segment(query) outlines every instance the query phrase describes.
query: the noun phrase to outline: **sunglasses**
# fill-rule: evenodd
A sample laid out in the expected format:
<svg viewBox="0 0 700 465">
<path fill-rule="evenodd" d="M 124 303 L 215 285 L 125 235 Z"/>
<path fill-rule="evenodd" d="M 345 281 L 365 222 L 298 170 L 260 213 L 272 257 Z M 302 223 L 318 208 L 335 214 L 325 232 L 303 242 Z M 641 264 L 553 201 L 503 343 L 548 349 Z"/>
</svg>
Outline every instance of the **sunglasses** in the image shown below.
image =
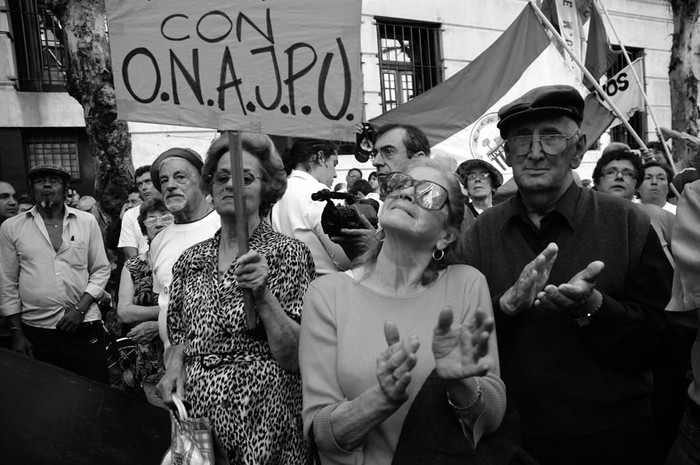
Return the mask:
<svg viewBox="0 0 700 465">
<path fill-rule="evenodd" d="M 434 211 L 440 211 L 449 201 L 449 197 L 447 189 L 435 182 L 426 180 L 415 180 L 411 176 L 398 172 L 393 172 L 386 175 L 382 182 L 382 193 L 387 196 L 400 192 L 408 188 L 413 188 L 413 202 L 423 209 Z"/>
</svg>

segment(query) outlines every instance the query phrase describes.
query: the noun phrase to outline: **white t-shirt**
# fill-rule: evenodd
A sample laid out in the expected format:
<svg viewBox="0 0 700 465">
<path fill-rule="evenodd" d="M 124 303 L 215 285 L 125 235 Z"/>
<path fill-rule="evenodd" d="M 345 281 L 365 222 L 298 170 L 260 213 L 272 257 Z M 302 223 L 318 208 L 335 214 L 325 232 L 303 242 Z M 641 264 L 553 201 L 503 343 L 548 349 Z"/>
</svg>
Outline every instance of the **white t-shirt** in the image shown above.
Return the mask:
<svg viewBox="0 0 700 465">
<path fill-rule="evenodd" d="M 140 207 L 132 207 L 123 214 L 118 245 L 119 248 L 128 247 L 133 247 L 138 249 L 138 254 L 148 251 L 149 247 L 147 237 L 142 234 L 138 221 L 138 217 L 140 212 Z"/>
<path fill-rule="evenodd" d="M 172 224 L 160 232 L 151 242 L 151 255 L 153 263 L 153 291 L 159 294 L 159 305 L 161 310 L 167 310 L 169 288 L 172 281 L 172 267 L 183 252 L 193 245 L 212 237 L 220 227 L 220 218 L 217 212 L 213 211 L 205 217 L 195 222 L 182 224 Z"/>
<path fill-rule="evenodd" d="M 283 196 L 272 209 L 271 218 L 272 227 L 276 231 L 304 242 L 309 248 L 315 263 L 317 276 L 323 275 L 338 271 L 344 271 L 350 267 L 350 261 L 338 244 L 333 243 L 323 231 L 321 224 L 321 216 L 326 203 L 311 200 L 311 194 L 329 188 L 308 173 L 300 170 L 293 170 L 288 180 L 287 190 Z"/>
</svg>

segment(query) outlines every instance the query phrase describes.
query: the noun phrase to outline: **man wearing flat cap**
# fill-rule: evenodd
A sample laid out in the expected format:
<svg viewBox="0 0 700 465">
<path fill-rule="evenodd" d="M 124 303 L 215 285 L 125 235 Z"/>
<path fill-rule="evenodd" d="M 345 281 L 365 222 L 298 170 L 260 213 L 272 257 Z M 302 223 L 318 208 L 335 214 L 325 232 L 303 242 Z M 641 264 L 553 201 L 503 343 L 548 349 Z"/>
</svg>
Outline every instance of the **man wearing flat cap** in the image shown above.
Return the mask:
<svg viewBox="0 0 700 465">
<path fill-rule="evenodd" d="M 498 332 L 502 376 L 521 418 L 524 447 L 542 464 L 654 464 L 654 427 L 650 405 L 652 390 L 649 374 L 653 367 L 682 349 L 675 338 L 677 328 L 662 314 L 670 294 L 670 267 L 648 217 L 630 203 L 574 184 L 572 171 L 579 166 L 586 147 L 586 136 L 580 131 L 584 101 L 573 87 L 559 85 L 536 88 L 500 109 L 498 126 L 505 143 L 506 163 L 511 167 L 518 192 L 514 197 L 485 211 L 466 234 L 466 262 L 481 270 L 489 282 Z"/>
<path fill-rule="evenodd" d="M 29 187 L 36 203 L 30 210 L 7 220 L 0 227 L 0 311 L 8 319 L 13 350 L 104 383 L 108 382 L 106 343 L 100 312 L 96 302 L 103 294 L 103 290 L 109 279 L 110 267 L 106 256 L 100 229 L 94 216 L 65 205 L 64 200 L 71 173 L 63 166 L 45 164 L 31 167 L 28 174 Z"/>
<path fill-rule="evenodd" d="M 165 206 L 173 215 L 174 221 L 153 239 L 150 247 L 153 264 L 153 291 L 159 294 L 159 322 L 160 334 L 167 348 L 168 342 L 165 322 L 166 323 L 169 287 L 172 281 L 172 267 L 184 250 L 195 244 L 212 237 L 220 227 L 220 218 L 206 198 L 200 187 L 200 181 L 203 162 L 199 154 L 189 148 L 172 148 L 159 155 L 151 165 L 150 173 L 153 185 L 162 193 Z"/>
</svg>

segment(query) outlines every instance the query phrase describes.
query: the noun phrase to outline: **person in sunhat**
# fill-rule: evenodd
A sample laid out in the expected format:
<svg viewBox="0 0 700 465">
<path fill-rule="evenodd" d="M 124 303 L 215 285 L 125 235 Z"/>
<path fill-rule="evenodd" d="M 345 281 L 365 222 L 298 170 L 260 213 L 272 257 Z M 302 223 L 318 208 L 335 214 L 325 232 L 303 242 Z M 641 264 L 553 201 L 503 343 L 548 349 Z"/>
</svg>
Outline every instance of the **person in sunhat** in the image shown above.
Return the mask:
<svg viewBox="0 0 700 465">
<path fill-rule="evenodd" d="M 460 164 L 457 169 L 457 174 L 469 197 L 467 206 L 473 217 L 475 218 L 485 210 L 493 205 L 493 196 L 503 182 L 502 174 L 491 164 L 483 160 L 477 159 L 470 159 Z"/>
<path fill-rule="evenodd" d="M 28 173 L 29 188 L 37 205 L 29 210 L 5 221 L 0 228 L 0 310 L 9 323 L 12 349 L 41 361 L 50 363 L 103 383 L 107 382 L 106 340 L 100 313 L 96 301 L 101 298 L 109 277 L 110 271 L 99 226 L 94 216 L 65 205 L 64 201 L 70 177 L 69 171 L 61 165 L 43 164 L 31 167 Z"/>
<path fill-rule="evenodd" d="M 586 148 L 586 135 L 580 130 L 585 102 L 577 90 L 570 86 L 556 85 L 533 89 L 500 109 L 498 127 L 505 142 L 506 163 L 511 167 L 518 190 L 513 197 L 483 212 L 465 236 L 465 262 L 479 269 L 488 279 L 499 336 L 502 375 L 510 397 L 521 416 L 524 448 L 542 464 L 655 464 L 655 427 L 649 402 L 653 389 L 649 374 L 652 368 L 682 352 L 676 328 L 663 313 L 670 296 L 672 271 L 647 215 L 627 201 L 575 185 L 572 171 L 579 166 Z"/>
</svg>

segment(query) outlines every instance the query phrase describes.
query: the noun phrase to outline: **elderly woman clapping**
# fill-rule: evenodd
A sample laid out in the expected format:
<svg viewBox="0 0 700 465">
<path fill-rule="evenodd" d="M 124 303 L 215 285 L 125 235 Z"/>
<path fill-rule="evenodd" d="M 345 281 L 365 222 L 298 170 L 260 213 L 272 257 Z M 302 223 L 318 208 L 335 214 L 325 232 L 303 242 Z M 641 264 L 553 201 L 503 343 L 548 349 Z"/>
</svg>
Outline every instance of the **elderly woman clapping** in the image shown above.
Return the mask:
<svg viewBox="0 0 700 465">
<path fill-rule="evenodd" d="M 203 190 L 211 195 L 214 207 L 221 218 L 221 230 L 212 238 L 187 249 L 174 265 L 167 324 L 169 338 L 173 344 L 166 373 L 158 388 L 165 401 L 169 401 L 174 390 L 192 404 L 192 417 L 209 418 L 231 464 L 256 464 L 303 463 L 307 450 L 301 427 L 301 383 L 298 371 L 298 344 L 303 295 L 315 273 L 310 251 L 301 242 L 274 232 L 265 218 L 272 206 L 285 192 L 286 180 L 282 162 L 272 142 L 266 135 L 242 135 L 242 167 L 250 250 L 239 257 L 236 238 L 236 217 L 228 139 L 223 135 L 210 146 L 203 169 Z M 259 327 L 252 332 L 247 328 L 242 289 L 252 290 Z"/>
<path fill-rule="evenodd" d="M 323 464 L 347 463 L 390 464 L 407 414 L 424 382 L 432 371 L 445 387 L 441 402 L 452 410 L 462 425 L 459 439 L 473 444 L 498 428 L 505 412 L 505 389 L 499 377 L 499 367 L 490 296 L 485 278 L 474 268 L 464 265 L 451 265 L 464 213 L 464 201 L 456 176 L 436 161 L 418 157 L 404 173 L 392 173 L 386 176 L 382 184 L 386 198 L 380 217 L 383 239 L 376 250 L 364 256 L 364 263 L 347 272 L 320 277 L 311 284 L 306 294 L 300 346 L 304 399 L 304 429 L 314 438 Z"/>
</svg>

